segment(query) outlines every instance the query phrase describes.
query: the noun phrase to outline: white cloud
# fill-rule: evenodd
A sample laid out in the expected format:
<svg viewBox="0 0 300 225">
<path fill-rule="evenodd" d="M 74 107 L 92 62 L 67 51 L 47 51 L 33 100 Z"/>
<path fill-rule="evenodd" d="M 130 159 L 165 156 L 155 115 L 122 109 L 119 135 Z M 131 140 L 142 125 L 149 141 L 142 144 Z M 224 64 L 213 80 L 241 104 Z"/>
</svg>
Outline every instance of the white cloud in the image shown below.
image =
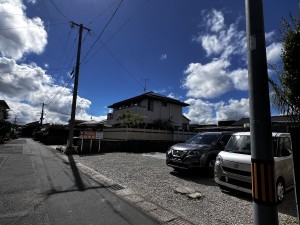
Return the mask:
<svg viewBox="0 0 300 225">
<path fill-rule="evenodd" d="M 2 0 L 0 3 L 0 11 L 5 13 L 0 13 L 0 25 L 1 29 L 0 36 L 0 52 L 2 56 L 10 57 L 17 60 L 21 59 L 25 53 L 35 53 L 39 54 L 43 52 L 45 47 L 47 43 L 47 33 L 41 19 L 37 17 L 31 19 L 26 16 L 25 12 L 24 12 L 26 8 L 23 4 L 21 0 Z"/>
<path fill-rule="evenodd" d="M 52 78 L 41 68 L 34 64 L 29 65 L 25 64 L 18 65 L 15 60 L 6 58 L 0 58 L 0 99 L 5 99 L 11 108 L 10 115 L 19 117 L 18 122 L 25 123 L 36 121 L 39 119 L 41 110 L 41 104 L 43 103 L 47 104 L 45 108 L 45 122 L 54 123 L 67 123 L 70 117 L 72 98 L 72 90 L 55 84 Z M 79 95 L 77 99 L 76 119 L 86 119 L 92 117 L 86 112 L 89 110 L 91 103 L 89 100 L 82 98 Z M 107 116 L 93 116 L 93 118 L 103 118 Z"/>
<path fill-rule="evenodd" d="M 206 24 L 206 29 L 210 32 L 204 33 L 200 33 L 198 37 L 194 38 L 197 42 L 201 44 L 203 48 L 206 52 L 207 56 L 216 55 L 225 58 L 231 55 L 245 55 L 247 48 L 246 35 L 245 31 L 239 31 L 237 22 L 229 25 L 229 26 L 224 23 L 224 16 L 222 12 L 214 9 L 205 15 L 204 14 L 204 19 L 203 24 Z"/>
<path fill-rule="evenodd" d="M 213 110 L 215 107 L 215 105 L 206 101 L 204 101 L 200 99 L 187 99 L 189 100 L 185 101 L 186 103 L 190 104 L 188 111 L 186 114 L 184 114 L 186 117 L 190 119 L 192 124 L 194 123 L 197 124 L 216 124 L 217 122 L 213 112 Z"/>
<path fill-rule="evenodd" d="M 229 61 L 218 59 L 204 65 L 200 63 L 191 63 L 185 71 L 187 75 L 186 79 L 183 82 L 183 87 L 188 89 L 187 96 L 191 97 L 200 98 L 212 98 L 217 97 L 226 92 L 232 89 L 232 83 L 227 75 L 226 69 L 229 65 Z"/>
<path fill-rule="evenodd" d="M 205 19 L 206 21 L 206 26 L 209 27 L 212 32 L 217 32 L 224 28 L 224 16 L 222 12 L 217 10 L 213 9 L 210 14 L 207 14 Z"/>
<path fill-rule="evenodd" d="M 278 63 L 276 62 L 280 61 L 281 57 L 282 45 L 281 43 L 273 43 L 269 45 L 266 49 L 267 57 L 267 61 L 270 63 Z"/>
<path fill-rule="evenodd" d="M 235 89 L 240 90 L 244 90 L 242 91 L 248 90 L 248 70 L 246 69 L 240 69 L 239 67 L 239 69 L 232 71 L 228 74 L 228 75 L 231 79 L 234 85 Z"/>
<path fill-rule="evenodd" d="M 190 104 L 188 111 L 184 115 L 191 120 L 191 123 L 202 124 L 216 124 L 220 121 L 233 120 L 237 120 L 243 117 L 249 117 L 249 99 L 244 99 L 239 100 L 230 99 L 227 103 L 222 101 L 215 103 L 208 102 L 201 99 L 187 99 L 186 103 Z"/>
<path fill-rule="evenodd" d="M 167 58 L 167 54 L 162 54 L 160 58 L 160 60 L 166 60 Z"/>
<path fill-rule="evenodd" d="M 243 99 L 237 100 L 231 99 L 228 101 L 228 105 L 223 103 L 219 105 L 217 110 L 216 115 L 218 121 L 225 120 L 237 120 L 243 117 L 248 117 L 248 119 L 250 115 L 249 112 L 249 99 L 241 98 Z"/>
</svg>

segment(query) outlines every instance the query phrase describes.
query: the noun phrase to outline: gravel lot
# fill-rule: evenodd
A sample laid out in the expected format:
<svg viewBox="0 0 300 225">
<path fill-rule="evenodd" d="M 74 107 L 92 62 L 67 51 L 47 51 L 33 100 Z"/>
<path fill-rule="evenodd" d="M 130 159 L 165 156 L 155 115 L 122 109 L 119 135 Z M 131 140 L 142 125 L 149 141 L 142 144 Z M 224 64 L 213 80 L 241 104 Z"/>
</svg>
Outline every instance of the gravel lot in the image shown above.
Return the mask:
<svg viewBox="0 0 300 225">
<path fill-rule="evenodd" d="M 208 178 L 205 173 L 200 171 L 196 173 L 177 173 L 167 166 L 166 167 L 164 154 L 156 153 L 141 154 L 129 153 L 106 153 L 98 155 L 86 155 L 82 156 L 74 155 L 76 161 L 97 171 L 101 174 L 123 186 L 129 188 L 149 201 L 154 203 L 195 224 L 236 224 L 240 225 L 245 224 L 252 224 L 252 207 L 251 196 L 235 193 L 222 193 L 212 178 Z M 297 215 L 294 195 L 294 191 L 290 191 L 286 196 L 285 200 L 278 208 L 280 224 L 289 224 L 287 225 L 297 224 Z M 204 196 L 197 199 L 191 199 L 184 195 L 175 192 L 175 188 L 184 187 L 193 189 Z"/>
</svg>

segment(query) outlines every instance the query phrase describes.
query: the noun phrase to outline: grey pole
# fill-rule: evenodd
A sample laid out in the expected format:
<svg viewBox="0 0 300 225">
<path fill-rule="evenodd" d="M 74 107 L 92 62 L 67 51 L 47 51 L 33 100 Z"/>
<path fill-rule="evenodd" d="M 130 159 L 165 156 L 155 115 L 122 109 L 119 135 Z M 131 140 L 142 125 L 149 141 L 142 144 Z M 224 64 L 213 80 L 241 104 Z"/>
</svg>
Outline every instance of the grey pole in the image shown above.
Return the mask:
<svg viewBox="0 0 300 225">
<path fill-rule="evenodd" d="M 249 95 L 251 144 L 251 160 L 252 182 L 253 213 L 253 220 L 255 225 L 278 225 L 278 215 L 276 203 L 276 196 L 274 176 L 274 160 L 272 144 L 270 109 L 266 53 L 264 24 L 263 11 L 263 5 L 262 0 L 246 0 L 247 37 L 248 45 L 248 65 Z"/>
</svg>

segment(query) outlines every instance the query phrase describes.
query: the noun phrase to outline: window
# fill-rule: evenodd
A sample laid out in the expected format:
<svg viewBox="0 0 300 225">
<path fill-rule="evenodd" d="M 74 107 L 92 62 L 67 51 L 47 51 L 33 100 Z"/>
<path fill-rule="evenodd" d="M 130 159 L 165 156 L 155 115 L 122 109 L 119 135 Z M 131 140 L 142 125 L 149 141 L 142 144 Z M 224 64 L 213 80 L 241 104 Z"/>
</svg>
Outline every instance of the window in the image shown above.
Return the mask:
<svg viewBox="0 0 300 225">
<path fill-rule="evenodd" d="M 291 155 L 291 144 L 290 139 L 285 137 L 286 138 L 280 138 L 279 143 L 279 152 L 278 150 L 279 155 L 277 156 L 287 156 Z"/>
<path fill-rule="evenodd" d="M 153 111 L 154 109 L 154 101 L 149 99 L 148 100 L 148 111 Z"/>
</svg>

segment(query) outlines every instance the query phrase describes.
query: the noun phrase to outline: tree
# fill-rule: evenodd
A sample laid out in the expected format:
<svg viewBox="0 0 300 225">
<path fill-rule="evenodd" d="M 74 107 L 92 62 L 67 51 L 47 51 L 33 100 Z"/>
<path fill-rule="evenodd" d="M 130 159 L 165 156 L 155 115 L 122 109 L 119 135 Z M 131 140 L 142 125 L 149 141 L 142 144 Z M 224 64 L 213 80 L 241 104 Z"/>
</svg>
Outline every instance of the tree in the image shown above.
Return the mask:
<svg viewBox="0 0 300 225">
<path fill-rule="evenodd" d="M 299 136 L 300 132 L 300 67 L 299 59 L 300 55 L 300 12 L 298 18 L 296 18 L 290 15 L 290 22 L 283 18 L 281 24 L 279 31 L 282 38 L 282 43 L 283 47 L 281 55 L 282 61 L 282 68 L 280 71 L 277 66 L 272 66 L 278 76 L 279 84 L 269 78 L 269 82 L 274 91 L 272 98 L 273 106 L 278 109 L 282 113 L 288 115 L 292 118 L 296 125 L 295 127 L 290 127 L 289 130 L 292 139 L 293 151 L 294 170 L 295 182 L 296 202 L 300 204 L 300 167 L 299 162 L 300 158 L 300 154 L 298 150 L 300 146 Z M 298 218 L 299 223 L 299 207 L 297 204 Z"/>
<path fill-rule="evenodd" d="M 290 24 L 286 19 L 282 18 L 281 27 L 279 30 L 283 47 L 281 55 L 283 65 L 281 70 L 276 66 L 272 65 L 273 68 L 278 76 L 279 84 L 269 78 L 269 82 L 274 92 L 272 96 L 272 103 L 274 107 L 278 109 L 281 113 L 289 115 L 299 124 L 300 118 L 300 65 L 299 61 L 300 53 L 300 17 L 296 18 L 291 15 L 290 17 L 291 21 Z"/>
<path fill-rule="evenodd" d="M 138 127 L 142 125 L 144 121 L 147 117 L 137 113 L 134 113 L 128 110 L 125 111 L 125 112 L 120 115 L 117 119 L 117 121 L 120 121 L 120 125 L 124 127 Z"/>
</svg>

